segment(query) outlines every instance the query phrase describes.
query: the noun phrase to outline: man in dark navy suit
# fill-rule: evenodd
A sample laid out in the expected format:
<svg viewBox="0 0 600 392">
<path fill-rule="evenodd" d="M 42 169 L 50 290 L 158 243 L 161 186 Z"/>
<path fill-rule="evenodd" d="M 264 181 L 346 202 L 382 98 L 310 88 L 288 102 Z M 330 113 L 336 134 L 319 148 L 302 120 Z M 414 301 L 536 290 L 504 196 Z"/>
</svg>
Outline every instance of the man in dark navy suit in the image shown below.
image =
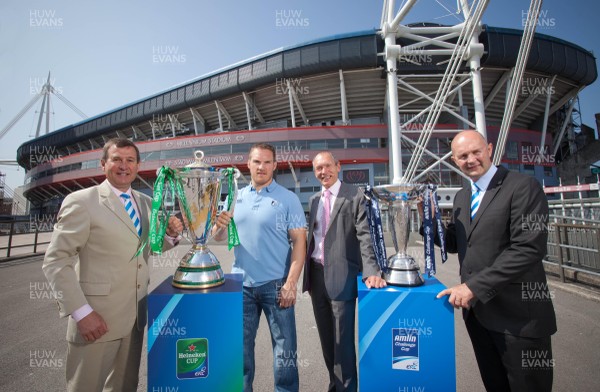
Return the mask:
<svg viewBox="0 0 600 392">
<path fill-rule="evenodd" d="M 445 296 L 454 307 L 463 309 L 463 315 L 485 387 L 489 391 L 550 391 L 552 387 L 554 361 L 552 357 L 551 336 L 557 330 L 554 310 L 542 261 L 547 252 L 547 236 L 548 206 L 547 199 L 539 182 L 532 177 L 509 171 L 503 167 L 491 165 L 492 146 L 476 131 L 462 131 L 452 141 L 452 159 L 470 179 L 470 184 L 459 191 L 454 200 L 453 221 L 446 230 L 446 244 L 448 251 L 459 254 L 461 284 L 439 292 L 438 298 Z"/>
</svg>

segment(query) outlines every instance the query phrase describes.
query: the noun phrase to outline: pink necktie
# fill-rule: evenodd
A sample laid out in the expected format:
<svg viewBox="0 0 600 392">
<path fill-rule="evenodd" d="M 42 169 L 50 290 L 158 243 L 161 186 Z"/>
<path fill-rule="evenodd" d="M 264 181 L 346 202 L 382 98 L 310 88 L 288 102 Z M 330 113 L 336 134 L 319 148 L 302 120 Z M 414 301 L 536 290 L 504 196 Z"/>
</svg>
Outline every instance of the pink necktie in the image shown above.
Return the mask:
<svg viewBox="0 0 600 392">
<path fill-rule="evenodd" d="M 321 247 L 323 250 L 323 257 L 322 262 L 324 266 L 325 251 L 324 246 L 324 242 L 327 229 L 329 225 L 330 215 L 330 201 L 331 193 L 328 189 L 323 192 L 324 199 L 323 197 L 323 206 L 321 218 Z"/>
</svg>

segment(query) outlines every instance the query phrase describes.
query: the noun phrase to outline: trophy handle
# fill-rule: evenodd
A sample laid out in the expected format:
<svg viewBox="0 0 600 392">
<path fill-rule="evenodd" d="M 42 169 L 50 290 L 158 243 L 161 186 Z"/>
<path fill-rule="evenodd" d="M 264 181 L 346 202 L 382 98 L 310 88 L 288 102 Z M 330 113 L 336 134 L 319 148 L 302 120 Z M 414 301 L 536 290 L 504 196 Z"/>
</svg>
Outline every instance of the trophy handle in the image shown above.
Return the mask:
<svg viewBox="0 0 600 392">
<path fill-rule="evenodd" d="M 238 190 L 238 178 L 239 178 L 241 174 L 239 170 L 240 169 L 234 168 L 233 183 L 234 184 L 232 184 L 228 182 L 228 194 L 232 196 L 233 198 L 228 209 L 223 210 L 229 212 L 233 211 L 236 203 Z M 226 169 L 221 169 L 220 172 L 222 176 L 226 176 Z M 233 185 L 233 192 L 229 191 Z"/>
<path fill-rule="evenodd" d="M 232 177 L 232 183 L 228 182 L 228 197 L 232 198 L 229 208 L 225 206 L 222 211 L 226 211 L 229 212 L 233 211 L 236 203 L 238 190 L 238 182 L 237 180 L 241 175 L 240 171 L 236 168 L 234 168 L 234 173 Z M 227 169 L 219 169 L 220 178 L 221 176 L 220 181 L 224 181 L 227 176 Z M 207 235 L 207 240 L 213 238 L 215 233 L 211 230 L 208 236 Z"/>
</svg>

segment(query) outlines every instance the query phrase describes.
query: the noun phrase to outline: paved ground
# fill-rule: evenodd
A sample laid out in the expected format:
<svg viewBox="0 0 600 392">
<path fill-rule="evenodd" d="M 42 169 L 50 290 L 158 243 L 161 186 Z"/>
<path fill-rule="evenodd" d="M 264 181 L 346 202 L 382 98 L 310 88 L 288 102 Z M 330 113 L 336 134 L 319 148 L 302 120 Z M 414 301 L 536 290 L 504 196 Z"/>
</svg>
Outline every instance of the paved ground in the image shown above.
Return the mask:
<svg viewBox="0 0 600 392">
<path fill-rule="evenodd" d="M 64 371 L 66 350 L 65 335 L 66 321 L 58 318 L 57 310 L 41 270 L 41 255 L 8 262 L 0 262 L 0 332 L 0 392 L 29 391 L 64 391 Z M 551 287 L 558 318 L 559 331 L 553 338 L 555 365 L 555 391 L 600 391 L 600 377 L 598 373 L 598 348 L 600 344 L 600 297 L 596 292 L 551 281 Z M 300 295 L 296 309 L 300 368 L 301 391 L 324 391 L 327 379 L 321 354 L 310 299 L 305 295 Z M 457 391 L 483 391 L 471 347 L 460 314 L 456 311 Z M 255 392 L 272 391 L 272 358 L 268 329 L 263 316 L 257 340 L 257 374 L 255 382 Z M 151 290 L 172 274 L 179 259 L 189 246 L 183 245 L 171 253 L 152 260 Z M 439 265 L 437 278 L 447 285 L 452 285 L 458 282 L 456 257 L 452 257 L 445 265 Z M 220 259 L 226 272 L 230 271 L 232 255 L 223 245 L 214 245 L 210 247 Z M 140 375 L 140 385 L 137 391 L 146 391 L 146 366 L 144 357 Z M 418 256 L 420 249 L 415 247 L 409 251 Z"/>
</svg>

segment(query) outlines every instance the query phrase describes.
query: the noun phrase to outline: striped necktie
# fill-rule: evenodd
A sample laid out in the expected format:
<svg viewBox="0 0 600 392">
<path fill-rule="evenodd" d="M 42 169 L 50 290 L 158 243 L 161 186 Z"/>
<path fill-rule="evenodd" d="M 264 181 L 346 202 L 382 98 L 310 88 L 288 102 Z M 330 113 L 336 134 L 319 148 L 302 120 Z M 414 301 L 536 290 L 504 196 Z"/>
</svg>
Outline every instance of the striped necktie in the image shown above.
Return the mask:
<svg viewBox="0 0 600 392">
<path fill-rule="evenodd" d="M 128 214 L 132 221 L 136 229 L 139 236 L 141 236 L 142 232 L 141 223 L 139 218 L 133 206 L 131 198 L 127 193 L 123 193 L 119 196 L 124 200 L 126 213 Z"/>
<path fill-rule="evenodd" d="M 480 205 L 481 200 L 482 196 L 482 193 L 479 187 L 474 183 L 472 185 L 471 207 L 471 220 L 473 220 Z"/>
<path fill-rule="evenodd" d="M 321 247 L 323 251 L 323 255 L 322 264 L 324 265 L 325 254 L 324 243 L 325 238 L 327 229 L 329 224 L 330 216 L 330 206 L 331 208 L 330 202 L 332 193 L 328 189 L 323 192 L 323 208 L 321 212 Z"/>
</svg>

